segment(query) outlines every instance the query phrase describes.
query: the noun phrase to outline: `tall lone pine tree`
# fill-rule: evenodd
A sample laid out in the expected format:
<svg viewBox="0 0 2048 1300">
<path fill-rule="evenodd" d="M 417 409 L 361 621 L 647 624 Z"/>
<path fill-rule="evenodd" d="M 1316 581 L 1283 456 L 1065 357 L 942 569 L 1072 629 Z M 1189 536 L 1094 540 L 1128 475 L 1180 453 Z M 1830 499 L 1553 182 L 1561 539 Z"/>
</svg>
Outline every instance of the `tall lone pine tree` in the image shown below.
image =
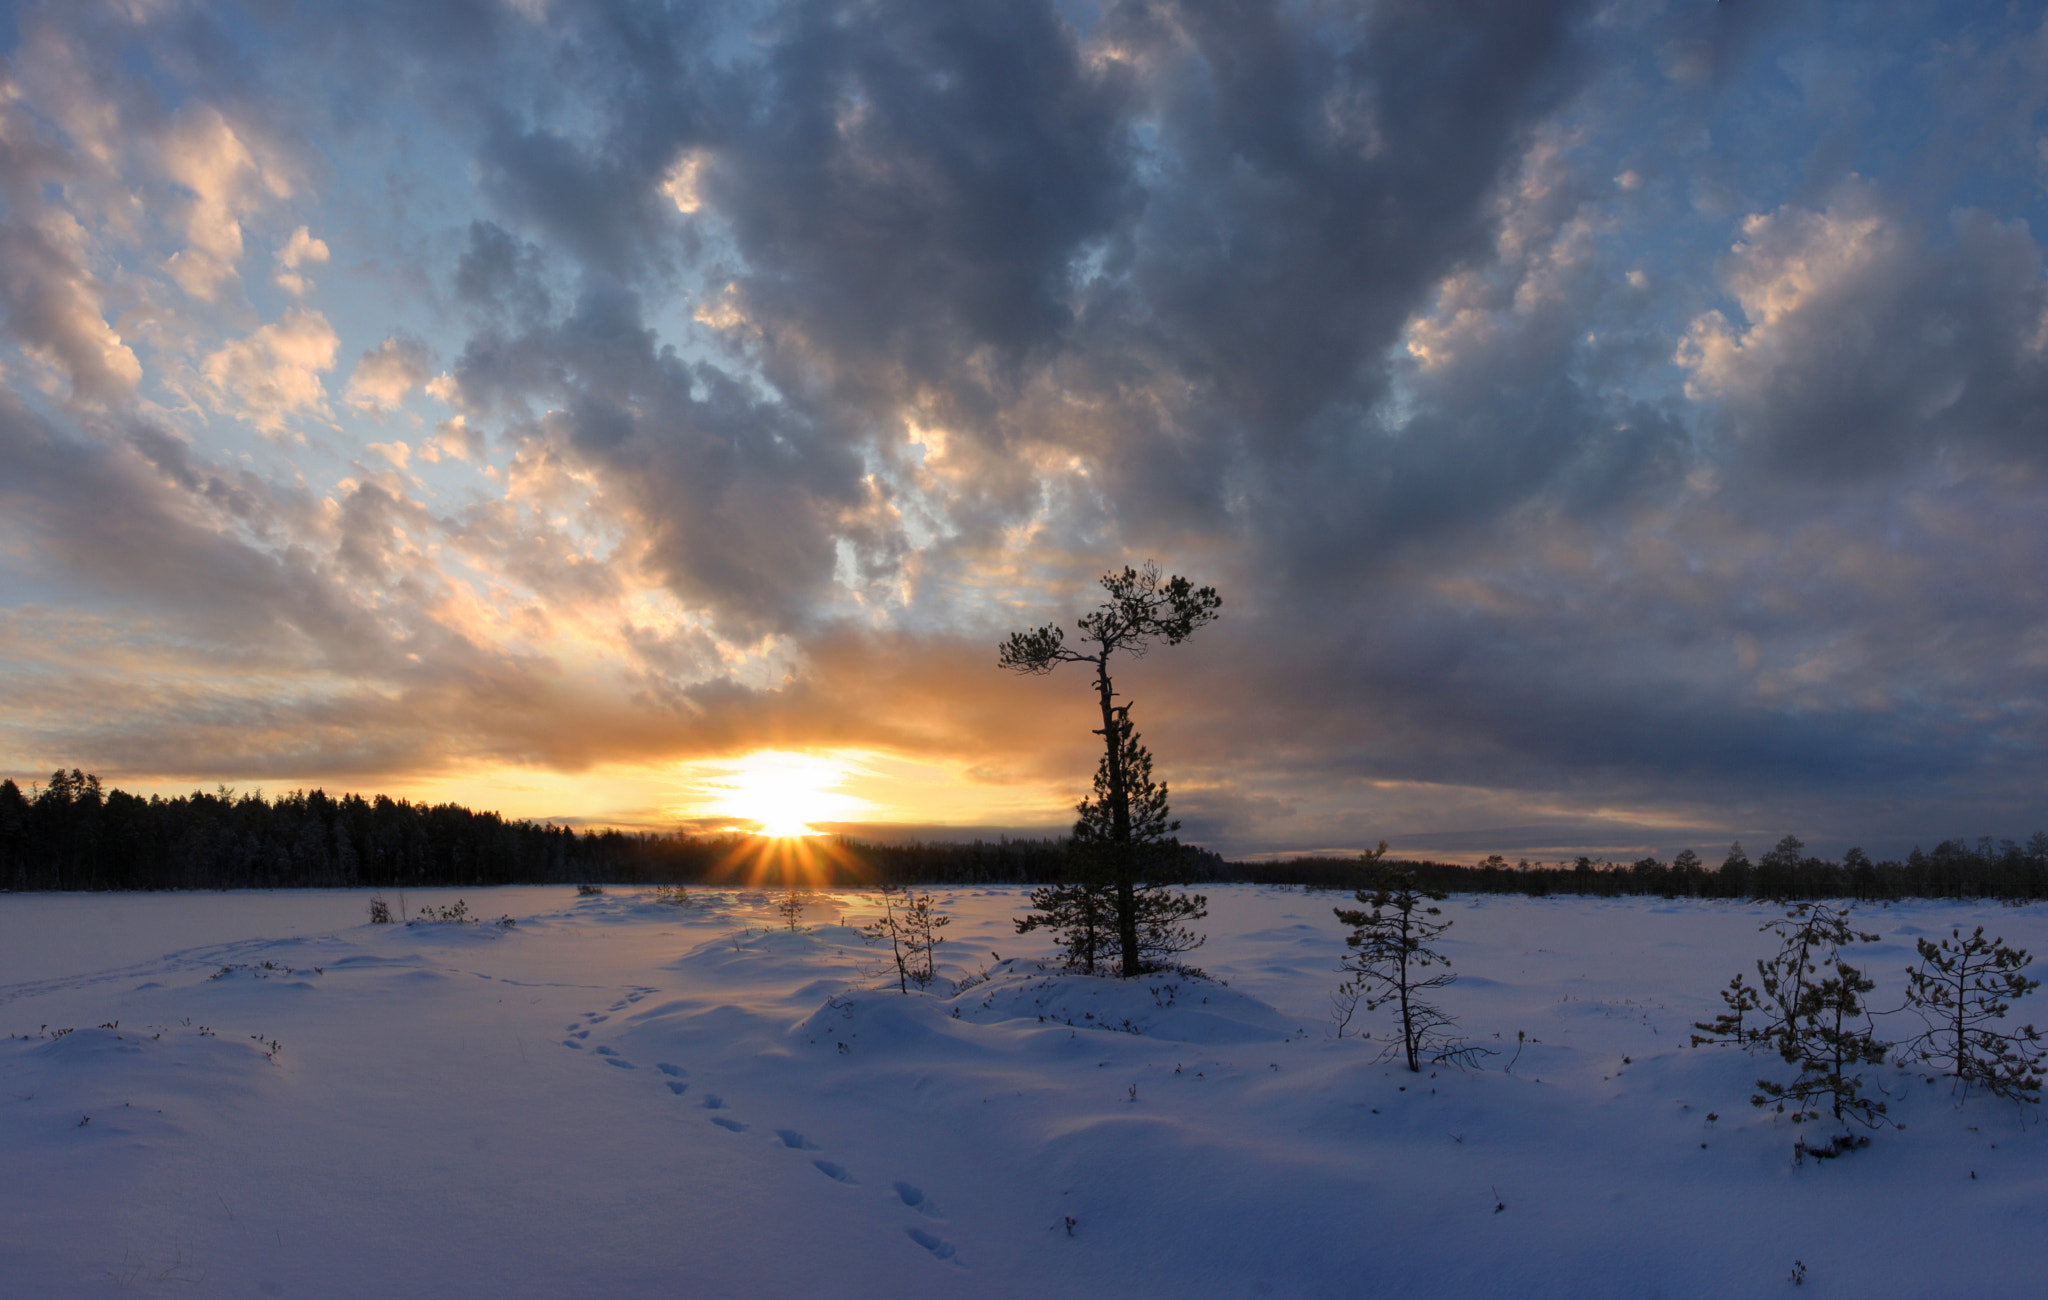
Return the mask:
<svg viewBox="0 0 2048 1300">
<path fill-rule="evenodd" d="M 1055 624 L 1013 634 L 999 649 L 999 668 L 1032 675 L 1045 675 L 1063 663 L 1089 664 L 1094 669 L 1105 755 L 1098 777 L 1095 818 L 1102 823 L 1100 849 L 1113 899 L 1120 974 L 1128 979 L 1145 971 L 1140 912 L 1140 870 L 1145 856 L 1132 833 L 1133 751 L 1144 754 L 1129 726 L 1130 703 L 1118 705 L 1109 663 L 1119 651 L 1140 658 L 1158 641 L 1174 646 L 1216 618 L 1222 602 L 1213 587 L 1196 588 L 1183 576 L 1164 578 L 1149 560 L 1142 568 L 1108 572 L 1100 580 L 1108 599 L 1077 621 L 1078 638 L 1088 649 L 1067 648 L 1063 630 Z M 1089 804 L 1083 804 L 1083 825 L 1090 823 Z M 1164 789 L 1160 786 L 1160 814 L 1164 814 Z M 1144 756 L 1149 781 L 1149 753 Z"/>
</svg>

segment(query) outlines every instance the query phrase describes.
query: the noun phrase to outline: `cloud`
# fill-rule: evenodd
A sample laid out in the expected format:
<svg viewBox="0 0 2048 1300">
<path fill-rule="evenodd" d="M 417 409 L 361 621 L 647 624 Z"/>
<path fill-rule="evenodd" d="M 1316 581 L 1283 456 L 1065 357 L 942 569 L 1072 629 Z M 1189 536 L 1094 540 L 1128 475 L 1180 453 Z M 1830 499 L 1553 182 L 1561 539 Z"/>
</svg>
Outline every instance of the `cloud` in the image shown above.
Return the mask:
<svg viewBox="0 0 2048 1300">
<path fill-rule="evenodd" d="M 162 164 L 167 175 L 191 195 L 183 217 L 186 246 L 170 258 L 165 267 L 187 294 L 204 301 L 213 302 L 228 283 L 237 279 L 236 264 L 244 251 L 240 218 L 266 198 L 286 198 L 292 187 L 280 173 L 262 167 L 244 139 L 217 109 L 203 104 L 181 115 L 162 141 Z"/>
<path fill-rule="evenodd" d="M 423 385 L 431 373 L 431 358 L 428 348 L 418 340 L 394 336 L 361 356 L 348 382 L 344 397 L 350 406 L 360 411 L 379 416 L 396 409 L 409 394 Z"/>
<path fill-rule="evenodd" d="M 312 287 L 311 282 L 297 272 L 300 267 L 310 264 L 325 264 L 329 259 L 329 249 L 324 241 L 311 237 L 308 227 L 301 225 L 295 229 L 286 244 L 277 254 L 276 261 L 279 271 L 274 278 L 279 287 L 296 297 L 304 297 Z"/>
<path fill-rule="evenodd" d="M 295 308 L 276 320 L 204 357 L 201 367 L 209 400 L 217 411 L 247 421 L 265 434 L 276 435 L 286 431 L 288 417 L 298 413 L 324 417 L 328 410 L 321 372 L 332 369 L 340 341 L 322 313 Z"/>
<path fill-rule="evenodd" d="M 474 339 L 453 371 L 467 415 L 511 413 L 520 450 L 514 472 L 539 487 L 561 472 L 592 472 L 603 492 L 601 508 L 628 535 L 627 551 L 680 597 L 741 631 L 785 628 L 803 622 L 806 603 L 831 583 L 842 522 L 859 514 L 867 498 L 860 459 L 801 414 L 708 363 L 687 364 L 671 349 L 657 350 L 635 295 L 617 290 L 591 290 L 560 324 L 515 336 L 487 335 Z M 527 415 L 534 401 L 553 409 Z"/>
<path fill-rule="evenodd" d="M 1740 325 L 1714 310 L 1695 317 L 1674 358 L 1689 374 L 1688 395 L 1716 402 L 1729 435 L 1779 467 L 1807 475 L 1870 475 L 1937 452 L 2039 460 L 2044 445 L 2029 433 L 2048 410 L 2048 284 L 2044 284 L 2041 251 L 2024 222 L 2002 222 L 1979 210 L 1956 209 L 1942 230 L 1919 232 L 1871 186 L 1852 182 L 1822 211 L 1786 207 L 1749 216 L 1724 268 L 1725 280 L 1741 309 Z"/>
<path fill-rule="evenodd" d="M 506 5 L 304 7 L 260 24 L 231 9 L 25 8 L 0 113 L 0 283 L 10 464 L 0 601 L 48 700 L 15 729 L 55 762 L 88 752 L 268 773 L 656 763 L 772 744 L 918 755 L 1041 800 L 1055 825 L 1092 769 L 1085 682 L 1013 682 L 989 664 L 999 634 L 1086 609 L 1095 572 L 1150 555 L 1226 592 L 1225 622 L 1119 676 L 1192 829 L 1233 849 L 1460 842 L 1476 828 L 1541 843 L 1844 834 L 1979 818 L 2020 834 L 2043 768 L 2048 616 L 2031 593 L 2045 507 L 2038 15 L 1970 5 L 1857 26 L 1801 6 L 1010 4 Z M 399 441 L 333 419 L 327 376 L 347 350 L 340 409 L 381 419 L 425 389 L 448 417 Z M 267 277 L 241 278 L 249 248 L 274 250 Z M 310 284 L 338 241 L 351 273 Z"/>
<path fill-rule="evenodd" d="M 0 99 L 0 194 L 5 194 L 6 212 L 0 219 L 0 308 L 4 308 L 3 332 L 33 358 L 62 377 L 75 401 L 115 405 L 127 399 L 142 376 L 138 357 L 104 316 L 105 286 L 89 267 L 96 257 L 95 240 L 67 209 L 46 201 L 49 189 L 62 184 L 74 171 L 62 150 L 44 135 L 20 103 L 17 92 Z"/>
</svg>

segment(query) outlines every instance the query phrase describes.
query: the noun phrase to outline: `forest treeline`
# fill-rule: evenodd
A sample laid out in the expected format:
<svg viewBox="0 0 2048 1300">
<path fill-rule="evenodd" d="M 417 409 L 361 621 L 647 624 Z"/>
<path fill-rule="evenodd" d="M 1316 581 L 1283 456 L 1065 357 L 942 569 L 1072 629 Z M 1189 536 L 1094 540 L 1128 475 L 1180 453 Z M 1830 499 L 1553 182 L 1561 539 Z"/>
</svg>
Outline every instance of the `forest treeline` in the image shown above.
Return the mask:
<svg viewBox="0 0 2048 1300">
<path fill-rule="evenodd" d="M 819 886 L 889 883 L 1038 883 L 1059 876 L 1065 843 L 1055 839 L 888 845 L 834 839 L 770 848 L 754 837 L 588 831 L 503 817 L 453 804 L 419 804 L 383 796 L 296 791 L 272 798 L 227 790 L 145 798 L 103 785 L 97 776 L 73 769 L 25 792 L 12 780 L 0 781 L 0 890 L 120 890 L 318 887 L 414 887 L 569 883 L 686 884 L 727 881 L 782 884 L 786 876 Z M 1216 854 L 1184 849 L 1190 870 L 1214 871 L 1223 861 Z"/>
<path fill-rule="evenodd" d="M 880 845 L 845 839 L 809 841 L 802 850 L 769 849 L 753 837 L 585 831 L 446 804 L 428 805 L 382 796 L 295 791 L 272 798 L 224 789 L 166 798 L 104 788 L 97 777 L 73 769 L 25 792 L 12 780 L 0 781 L 0 890 L 127 890 L 310 887 L 416 887 L 527 884 L 695 884 L 734 881 L 783 884 L 790 851 L 802 853 L 795 878 L 821 886 L 876 884 L 1040 884 L 1060 879 L 1069 858 L 1064 838 Z M 1497 857 L 1476 866 L 1410 861 L 1425 885 L 1457 893 L 1612 896 L 1631 895 L 1735 899 L 2048 898 L 2048 834 L 2036 833 L 2024 846 L 2009 840 L 1946 841 L 1899 861 L 1874 861 L 1853 848 L 1839 862 L 1810 856 L 1793 836 L 1752 862 L 1738 844 L 1715 866 L 1688 851 L 1667 862 L 1648 857 L 1634 863 L 1514 864 Z M 1359 860 L 1340 856 L 1237 863 L 1195 846 L 1178 846 L 1179 861 L 1165 873 L 1193 882 L 1286 884 L 1349 890 L 1360 884 Z"/>
<path fill-rule="evenodd" d="M 1497 855 L 1478 865 L 1389 860 L 1390 865 L 1417 870 L 1417 882 L 1428 888 L 1455 893 L 1604 896 L 1642 895 L 1714 899 L 1792 901 L 1828 899 L 1981 898 L 2016 900 L 2048 898 L 2048 833 L 2036 832 L 2024 846 L 2010 840 L 1944 840 L 1929 852 L 1916 847 L 1904 860 L 1873 861 L 1860 849 L 1850 848 L 1839 861 L 1808 855 L 1798 837 L 1788 836 L 1754 862 L 1737 842 L 1718 865 L 1709 865 L 1688 849 L 1667 862 L 1649 856 L 1632 863 L 1598 862 L 1582 856 L 1570 865 L 1511 863 Z M 1232 864 L 1232 879 L 1256 883 L 1295 884 L 1334 889 L 1356 888 L 1356 859 L 1324 857 Z"/>
</svg>

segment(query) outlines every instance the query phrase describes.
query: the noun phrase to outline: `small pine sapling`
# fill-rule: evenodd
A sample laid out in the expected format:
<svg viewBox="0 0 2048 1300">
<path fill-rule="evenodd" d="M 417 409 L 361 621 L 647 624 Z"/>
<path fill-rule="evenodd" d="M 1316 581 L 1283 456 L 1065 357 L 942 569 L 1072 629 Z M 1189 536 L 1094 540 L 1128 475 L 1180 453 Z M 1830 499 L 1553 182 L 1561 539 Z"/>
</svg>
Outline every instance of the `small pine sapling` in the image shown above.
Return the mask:
<svg viewBox="0 0 2048 1300">
<path fill-rule="evenodd" d="M 1747 984 L 1743 975 L 1738 973 L 1721 993 L 1726 1009 L 1711 1022 L 1694 1022 L 1691 1041 L 1694 1048 L 1709 1043 L 1725 1043 L 1752 1048 L 1763 1040 L 1764 1033 L 1746 1020 L 1747 1013 L 1758 1010 L 1760 1003 L 1759 990 Z"/>
<path fill-rule="evenodd" d="M 777 905 L 777 911 L 782 915 L 787 929 L 793 932 L 801 928 L 800 923 L 806 907 L 810 899 L 810 891 L 789 887 Z"/>
<path fill-rule="evenodd" d="M 1448 957 L 1432 946 L 1452 925 L 1431 902 L 1444 900 L 1446 893 L 1420 885 L 1415 870 L 1389 868 L 1383 861 L 1386 844 L 1363 856 L 1371 885 L 1354 893 L 1362 909 L 1333 908 L 1338 920 L 1352 927 L 1342 968 L 1349 977 L 1340 988 L 1339 999 L 1355 997 L 1370 1011 L 1392 1003 L 1399 1028 L 1399 1043 L 1389 1045 L 1381 1059 L 1401 1053 L 1410 1072 L 1419 1072 L 1425 1053 L 1432 1063 L 1465 1062 L 1487 1049 L 1472 1047 L 1448 1033 L 1456 1021 L 1426 996 L 1454 982 Z"/>
<path fill-rule="evenodd" d="M 1752 1104 L 1759 1106 L 1793 1104 L 1792 1120 L 1818 1119 L 1823 1102 L 1837 1121 L 1854 1120 L 1874 1129 L 1882 1122 L 1886 1105 L 1862 1094 L 1862 1078 L 1853 1067 L 1882 1064 L 1892 1045 L 1876 1038 L 1862 997 L 1875 987 L 1872 981 L 1842 957 L 1842 949 L 1852 943 L 1877 941 L 1877 935 L 1852 929 L 1847 908 L 1838 910 L 1824 903 L 1805 903 L 1765 927 L 1779 933 L 1783 942 L 1777 958 L 1758 964 L 1773 1020 L 1760 1033 L 1798 1073 L 1790 1082 L 1759 1080 Z M 1850 1144 L 1844 1137 L 1833 1144 L 1838 1151 Z"/>
<path fill-rule="evenodd" d="M 1921 937 L 1917 942 L 1921 965 L 1908 970 L 1907 1004 L 1927 1022 L 1927 1031 L 1904 1043 L 1904 1059 L 1939 1066 L 1965 1094 L 1972 1085 L 1980 1085 L 1999 1096 L 2038 1104 L 2043 1074 L 2041 1036 L 2031 1024 L 2006 1033 L 1997 1027 L 2015 1001 L 2040 985 L 2021 973 L 2033 960 L 2025 950 L 2008 947 L 2001 938 L 1986 940 L 1981 926 L 1965 941 L 1958 930 L 1937 945 Z"/>
<path fill-rule="evenodd" d="M 862 928 L 863 938 L 870 943 L 878 943 L 886 939 L 890 943 L 892 960 L 899 979 L 899 991 L 907 995 L 909 977 L 907 960 L 903 948 L 904 928 L 897 911 L 898 896 L 904 892 L 899 886 L 884 884 L 879 891 L 882 915 Z"/>
<path fill-rule="evenodd" d="M 900 886 L 884 885 L 880 892 L 883 914 L 863 929 L 863 935 L 871 943 L 888 941 L 901 992 L 907 995 L 910 984 L 925 989 L 936 976 L 935 949 L 945 941 L 937 932 L 950 924 L 950 917 L 936 910 L 929 893 L 913 896 Z"/>
<path fill-rule="evenodd" d="M 937 932 L 950 923 L 950 917 L 937 911 L 929 892 L 911 898 L 902 913 L 906 931 L 905 942 L 908 958 L 908 978 L 921 989 L 926 988 L 936 977 L 935 949 L 945 941 Z"/>
</svg>

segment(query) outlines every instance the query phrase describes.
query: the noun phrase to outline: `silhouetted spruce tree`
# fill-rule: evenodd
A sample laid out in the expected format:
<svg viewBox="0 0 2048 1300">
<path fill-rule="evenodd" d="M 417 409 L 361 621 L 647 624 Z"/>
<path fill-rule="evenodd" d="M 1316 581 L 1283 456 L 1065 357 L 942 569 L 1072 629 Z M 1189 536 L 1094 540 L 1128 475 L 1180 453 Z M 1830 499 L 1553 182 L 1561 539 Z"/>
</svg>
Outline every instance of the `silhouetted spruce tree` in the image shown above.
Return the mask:
<svg viewBox="0 0 2048 1300">
<path fill-rule="evenodd" d="M 1109 661 L 1120 651 L 1141 658 L 1155 642 L 1175 645 L 1216 618 L 1222 601 L 1212 587 L 1196 588 L 1183 576 L 1162 579 L 1159 569 L 1148 561 L 1142 568 L 1106 573 L 1099 581 L 1109 598 L 1077 621 L 1078 639 L 1092 649 L 1068 649 L 1063 630 L 1055 624 L 1013 634 L 999 649 L 999 668 L 1035 675 L 1047 674 L 1064 662 L 1093 665 L 1102 727 L 1095 732 L 1105 740 L 1103 810 L 1107 834 L 1103 842 L 1114 898 L 1120 975 L 1128 978 L 1143 973 L 1146 947 L 1140 933 L 1140 854 L 1132 837 L 1130 776 L 1125 769 L 1124 736 L 1130 705 L 1117 705 Z"/>
<path fill-rule="evenodd" d="M 1170 819 L 1168 786 L 1152 778 L 1152 757 L 1131 726 L 1126 706 L 1114 711 L 1118 739 L 1117 766 L 1122 772 L 1128 812 L 1128 850 L 1134 863 L 1132 900 L 1139 969 L 1153 970 L 1205 942 L 1185 923 L 1206 917 L 1206 897 L 1178 892 L 1164 882 L 1178 858 L 1179 845 L 1172 834 L 1180 824 Z M 1111 763 L 1107 754 L 1097 767 L 1093 796 L 1077 806 L 1078 819 L 1068 848 L 1068 877 L 1059 884 L 1031 891 L 1033 913 L 1016 921 L 1019 934 L 1042 928 L 1051 930 L 1069 965 L 1093 973 L 1098 963 L 1126 967 L 1122 930 L 1117 923 L 1114 866 L 1118 852 L 1110 793 Z"/>
<path fill-rule="evenodd" d="M 2031 1024 L 2006 1032 L 1997 1027 L 2015 1001 L 2040 985 L 2022 973 L 2032 960 L 2025 950 L 2010 947 L 2001 939 L 1986 940 L 1980 925 L 1966 941 L 1957 929 L 1937 945 L 1922 937 L 1916 941 L 1922 964 L 1908 971 L 1907 1003 L 1927 1022 L 1928 1030 L 1903 1044 L 1905 1058 L 1939 1066 L 1967 1094 L 1968 1087 L 1979 1084 L 1999 1096 L 2038 1103 L 2043 1074 L 2041 1036 Z"/>
</svg>

